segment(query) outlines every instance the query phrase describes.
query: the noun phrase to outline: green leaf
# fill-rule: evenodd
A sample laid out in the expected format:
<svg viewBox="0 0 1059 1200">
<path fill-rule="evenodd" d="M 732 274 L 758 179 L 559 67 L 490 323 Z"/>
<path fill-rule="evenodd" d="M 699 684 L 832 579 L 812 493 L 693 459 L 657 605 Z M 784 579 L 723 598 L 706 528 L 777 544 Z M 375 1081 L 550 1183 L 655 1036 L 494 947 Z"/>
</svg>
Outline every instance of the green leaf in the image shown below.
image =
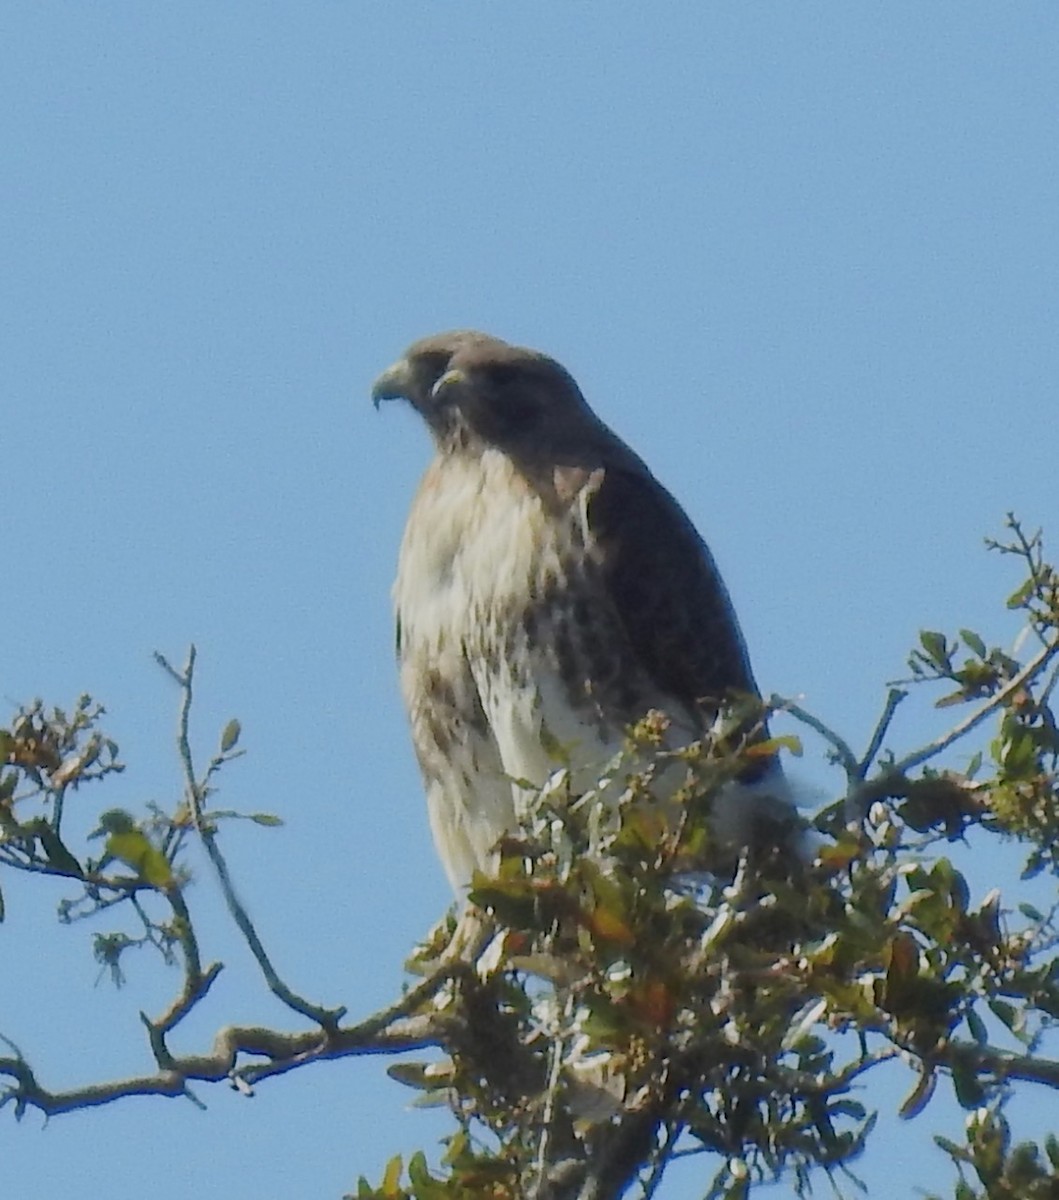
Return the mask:
<svg viewBox="0 0 1059 1200">
<path fill-rule="evenodd" d="M 920 642 L 927 657 L 936 665 L 945 668 L 949 667 L 950 655 L 945 635 L 937 631 L 925 630 L 920 632 Z"/>
<path fill-rule="evenodd" d="M 63 872 L 78 878 L 83 877 L 84 872 L 79 862 L 65 846 L 59 837 L 45 820 L 41 819 L 35 822 L 34 828 L 50 865 Z"/>
<path fill-rule="evenodd" d="M 1037 752 L 1032 733 L 1028 728 L 1017 728 L 1012 730 L 1010 737 L 1002 753 L 1002 762 L 1004 770 L 1008 775 L 1017 778 L 1024 778 L 1034 773 L 1037 767 Z"/>
<path fill-rule="evenodd" d="M 913 1088 L 901 1103 L 898 1112 L 902 1119 L 910 1120 L 919 1115 L 926 1107 L 933 1095 L 936 1087 L 937 1075 L 935 1071 L 931 1069 L 922 1072 Z"/>
<path fill-rule="evenodd" d="M 974 1070 L 960 1060 L 953 1064 L 951 1076 L 957 1101 L 965 1110 L 973 1110 L 981 1106 L 985 1096 L 985 1092 L 976 1075 Z"/>
<path fill-rule="evenodd" d="M 1007 609 L 1015 609 L 1023 607 L 1033 592 L 1034 588 L 1034 581 L 1032 577 L 1026 580 L 1018 589 L 1009 596 L 1006 602 Z"/>
<path fill-rule="evenodd" d="M 249 819 L 257 824 L 268 827 L 278 827 L 284 824 L 283 820 L 275 815 L 267 813 L 255 813 L 249 815 Z"/>
<path fill-rule="evenodd" d="M 988 1033 L 985 1025 L 981 1018 L 973 1010 L 969 1010 L 966 1014 L 966 1021 L 971 1035 L 975 1042 L 983 1046 L 988 1043 Z"/>
<path fill-rule="evenodd" d="M 942 1135 L 934 1135 L 933 1139 L 936 1144 L 953 1158 L 959 1160 L 965 1160 L 967 1156 L 963 1147 Z"/>
<path fill-rule="evenodd" d="M 237 719 L 233 718 L 225 726 L 221 736 L 220 746 L 221 754 L 226 753 L 233 749 L 238 742 L 241 732 L 241 724 Z"/>
<path fill-rule="evenodd" d="M 1015 1006 L 1001 999 L 992 999 L 988 1002 L 988 1006 L 995 1016 L 1013 1033 L 1018 1033 L 1020 1024 L 1019 1013 Z"/>
<path fill-rule="evenodd" d="M 384 1196 L 392 1196 L 396 1197 L 400 1195 L 400 1179 L 402 1171 L 402 1159 L 401 1155 L 395 1155 L 386 1166 L 380 1190 Z"/>
<path fill-rule="evenodd" d="M 942 860 L 949 869 L 949 894 L 954 905 L 962 915 L 966 913 L 970 898 L 970 889 L 963 874 L 951 866 L 948 860 Z"/>
<path fill-rule="evenodd" d="M 408 1167 L 408 1176 L 410 1184 L 416 1187 L 428 1186 L 435 1182 L 428 1166 L 425 1154 L 421 1151 L 415 1151 L 410 1159 Z"/>
<path fill-rule="evenodd" d="M 829 1115 L 833 1117 L 846 1117 L 859 1121 L 864 1119 L 866 1112 L 864 1105 L 852 1100 L 847 1099 L 829 1102 L 827 1108 Z"/>
<path fill-rule="evenodd" d="M 781 749 L 786 749 L 793 757 L 801 757 L 803 753 L 803 745 L 801 739 L 796 735 L 787 734 L 775 736 L 761 742 L 755 743 L 746 749 L 745 754 L 747 758 L 762 758 L 774 755 Z"/>
<path fill-rule="evenodd" d="M 986 645 L 981 637 L 973 631 L 961 628 L 960 633 L 961 637 L 970 650 L 981 658 L 985 658 L 987 653 Z"/>
<path fill-rule="evenodd" d="M 437 1068 L 437 1064 L 422 1062 L 392 1063 L 386 1070 L 389 1077 L 402 1084 L 420 1091 L 437 1089 L 448 1082 Z"/>
</svg>

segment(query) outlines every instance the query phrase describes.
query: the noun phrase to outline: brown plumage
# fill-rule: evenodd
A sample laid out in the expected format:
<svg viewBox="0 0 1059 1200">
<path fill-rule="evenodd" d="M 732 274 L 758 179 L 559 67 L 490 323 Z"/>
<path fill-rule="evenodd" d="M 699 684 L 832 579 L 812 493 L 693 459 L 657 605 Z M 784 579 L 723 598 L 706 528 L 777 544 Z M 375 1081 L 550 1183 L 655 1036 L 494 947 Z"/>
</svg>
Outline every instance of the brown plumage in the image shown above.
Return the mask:
<svg viewBox="0 0 1059 1200">
<path fill-rule="evenodd" d="M 374 384 L 373 399 L 404 398 L 423 416 L 437 452 L 420 485 L 406 526 L 394 590 L 401 681 L 438 851 L 455 888 L 465 887 L 474 868 L 488 869 L 497 840 L 514 825 L 526 783 L 540 786 L 556 766 L 547 746 L 557 741 L 574 748 L 572 763 L 583 787 L 621 744 L 628 725 L 655 708 L 667 713 L 675 742 L 692 741 L 707 729 L 726 695 L 758 692 L 730 599 L 710 553 L 682 509 L 634 452 L 597 417 L 564 367 L 543 355 L 473 331 L 439 334 L 417 342 Z M 721 834 L 731 842 L 746 841 L 751 804 L 745 791 Z M 771 808 L 789 808 L 781 776 L 775 769 L 767 786 Z"/>
</svg>

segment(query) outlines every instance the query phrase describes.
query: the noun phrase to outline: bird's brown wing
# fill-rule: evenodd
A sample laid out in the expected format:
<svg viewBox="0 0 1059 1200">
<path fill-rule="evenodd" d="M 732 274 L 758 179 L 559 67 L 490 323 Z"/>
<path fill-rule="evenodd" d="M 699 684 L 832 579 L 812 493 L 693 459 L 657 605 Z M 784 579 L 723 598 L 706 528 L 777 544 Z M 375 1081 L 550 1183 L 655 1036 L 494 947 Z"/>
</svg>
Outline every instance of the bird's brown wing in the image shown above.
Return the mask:
<svg viewBox="0 0 1059 1200">
<path fill-rule="evenodd" d="M 677 502 L 647 470 L 608 467 L 588 506 L 588 519 L 599 552 L 604 584 L 640 666 L 663 694 L 672 696 L 689 710 L 710 713 L 730 693 L 758 693 L 743 639 L 729 596 L 708 549 Z"/>
</svg>

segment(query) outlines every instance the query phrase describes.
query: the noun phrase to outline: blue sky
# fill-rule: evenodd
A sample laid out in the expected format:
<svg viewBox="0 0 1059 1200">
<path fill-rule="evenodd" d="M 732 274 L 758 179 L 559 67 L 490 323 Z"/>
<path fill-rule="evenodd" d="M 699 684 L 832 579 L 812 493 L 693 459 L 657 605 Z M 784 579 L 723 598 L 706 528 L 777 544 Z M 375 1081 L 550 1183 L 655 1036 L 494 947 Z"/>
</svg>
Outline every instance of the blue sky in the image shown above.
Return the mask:
<svg viewBox="0 0 1059 1200">
<path fill-rule="evenodd" d="M 403 956 L 450 900 L 431 847 L 393 670 L 389 590 L 402 523 L 429 444 L 410 412 L 371 410 L 369 382 L 413 337 L 469 325 L 548 351 L 570 368 L 599 412 L 644 455 L 710 540 L 735 597 L 763 687 L 794 695 L 861 745 L 919 627 L 973 626 L 1004 642 L 1016 632 L 997 604 L 1017 580 L 981 543 L 1011 509 L 1059 534 L 1055 482 L 1059 299 L 1059 12 L 1053 4 L 586 4 L 197 2 L 64 4 L 7 0 L 0 15 L 0 271 L 4 540 L 2 698 L 8 709 L 37 694 L 62 705 L 86 689 L 104 700 L 129 769 L 109 792 L 79 794 L 74 825 L 87 832 L 101 805 L 172 802 L 180 786 L 172 738 L 177 698 L 150 655 L 200 648 L 196 730 L 205 754 L 228 716 L 241 717 L 248 756 L 228 771 L 219 804 L 282 813 L 282 831 L 235 826 L 224 834 L 241 893 L 287 978 L 310 996 L 366 1013 L 396 995 Z M 190 1195 L 337 1196 L 396 1152 L 433 1144 L 445 1122 L 405 1108 L 412 1094 L 385 1078 L 381 1061 L 316 1068 L 267 1084 L 251 1102 L 216 1088 L 205 1115 L 183 1102 L 141 1101 L 6 1131 L 4 1177 L 9 1193 L 51 1200 L 81 1192 L 172 1200 Z M 88 927 L 55 927 L 56 891 L 10 880 L 0 941 L 0 1026 L 54 1087 L 146 1068 L 137 1010 L 161 1008 L 172 980 L 142 961 L 121 993 L 96 980 Z M 199 1049 L 225 1021 L 283 1021 L 221 917 L 204 866 L 189 898 L 228 971 L 177 1047 Z M 962 1119 L 942 1102 L 863 1161 L 874 1195 L 907 1195 L 950 1178 L 928 1135 Z M 804 782 L 825 791 L 831 780 L 810 743 Z M 895 729 L 896 747 L 923 740 L 919 711 Z M 892 1108 L 902 1082 L 867 1097 Z"/>
</svg>

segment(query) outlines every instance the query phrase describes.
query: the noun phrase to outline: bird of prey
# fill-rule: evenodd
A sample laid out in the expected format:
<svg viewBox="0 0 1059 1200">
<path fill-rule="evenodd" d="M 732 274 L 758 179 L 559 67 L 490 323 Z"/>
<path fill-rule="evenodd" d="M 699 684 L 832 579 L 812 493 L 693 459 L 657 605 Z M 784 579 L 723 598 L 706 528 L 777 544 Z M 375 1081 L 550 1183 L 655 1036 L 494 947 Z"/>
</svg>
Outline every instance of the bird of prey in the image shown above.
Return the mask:
<svg viewBox="0 0 1059 1200">
<path fill-rule="evenodd" d="M 421 482 L 404 532 L 394 593 L 401 687 L 426 788 L 431 827 L 440 858 L 457 893 L 466 888 L 475 869 L 490 871 L 499 839 L 515 828 L 527 783 L 540 787 L 555 769 L 554 745 L 568 747 L 575 785 L 585 788 L 623 743 L 628 727 L 654 709 L 667 715 L 671 744 L 688 744 L 709 730 L 726 696 L 758 693 L 737 619 L 713 558 L 684 511 L 639 458 L 592 410 L 571 375 L 555 360 L 479 332 L 458 330 L 419 340 L 374 383 L 373 400 L 405 399 L 426 422 L 436 453 Z M 741 787 L 718 835 L 736 849 L 751 842 L 758 812 L 791 828 L 796 822 L 782 771 L 765 763 L 765 779 Z"/>
</svg>

